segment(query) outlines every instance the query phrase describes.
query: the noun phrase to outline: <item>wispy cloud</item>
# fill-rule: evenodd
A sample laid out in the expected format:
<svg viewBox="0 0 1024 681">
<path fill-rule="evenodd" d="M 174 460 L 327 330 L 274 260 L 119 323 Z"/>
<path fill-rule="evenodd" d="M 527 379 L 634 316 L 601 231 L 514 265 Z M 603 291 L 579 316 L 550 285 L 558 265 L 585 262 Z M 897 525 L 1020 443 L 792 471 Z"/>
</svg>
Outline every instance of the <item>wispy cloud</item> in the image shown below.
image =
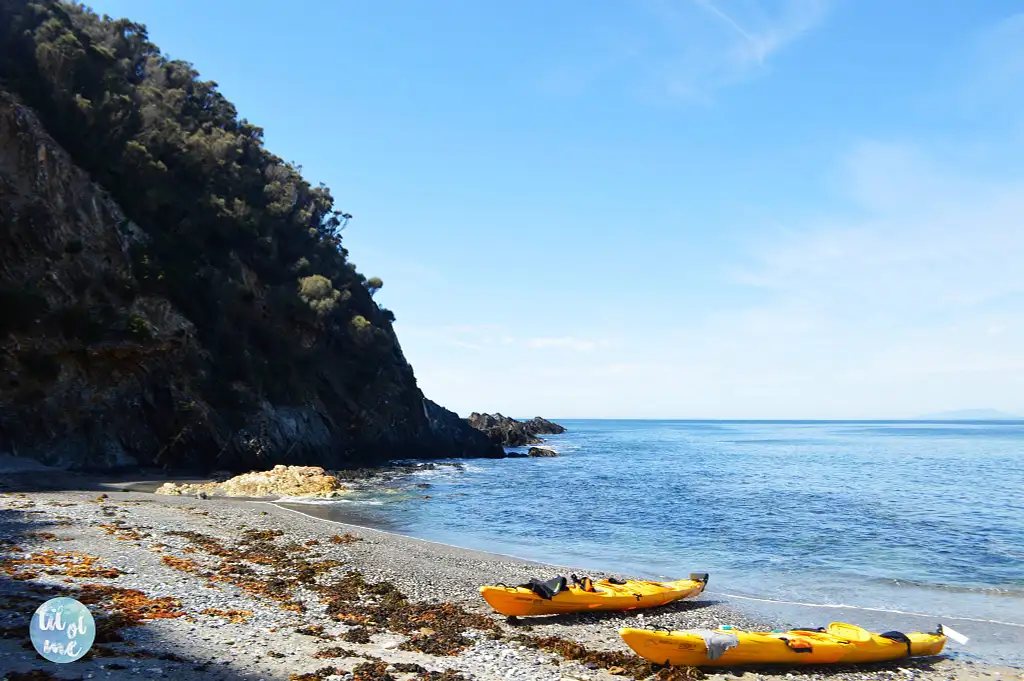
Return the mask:
<svg viewBox="0 0 1024 681">
<path fill-rule="evenodd" d="M 580 339 L 574 337 L 566 336 L 565 337 L 543 338 L 536 338 L 528 339 L 524 342 L 528 347 L 541 349 L 546 348 L 564 348 L 579 351 L 589 351 L 598 347 L 607 346 L 611 344 L 609 340 L 605 339 L 596 340 Z"/>
<path fill-rule="evenodd" d="M 775 244 L 762 246 L 757 267 L 747 271 L 745 280 L 807 299 L 830 300 L 843 296 L 845 304 L 862 306 L 869 301 L 879 315 L 885 311 L 898 316 L 981 304 L 1024 291 L 1024 227 L 1024 177 L 984 181 L 972 176 L 960 176 L 902 145 L 863 143 L 845 162 L 848 192 L 860 205 L 861 217 L 801 228 L 773 237 Z"/>
<path fill-rule="evenodd" d="M 778 4 L 771 13 L 766 13 L 763 6 L 745 4 L 746 12 L 742 6 L 737 7 L 738 14 L 727 13 L 724 9 L 728 0 L 692 0 L 733 29 L 741 39 L 732 45 L 729 51 L 741 67 L 750 64 L 763 65 L 769 56 L 819 24 L 826 17 L 827 7 L 825 0 L 787 0 Z"/>
<path fill-rule="evenodd" d="M 983 178 L 907 143 L 863 142 L 837 162 L 854 208 L 835 208 L 831 214 L 751 242 L 745 256 L 746 281 L 758 283 L 760 302 L 734 303 L 701 320 L 668 315 L 655 327 L 581 337 L 569 334 L 517 339 L 498 354 L 489 347 L 474 365 L 458 354 L 455 374 L 425 373 L 424 390 L 464 412 L 486 403 L 505 412 L 581 416 L 807 418 L 908 417 L 933 411 L 981 406 L 1024 412 L 1024 246 L 1024 177 Z M 600 351 L 600 338 L 615 338 L 614 350 Z"/>
<path fill-rule="evenodd" d="M 667 33 L 666 38 L 676 44 L 663 63 L 658 65 L 670 90 L 677 95 L 705 100 L 717 89 L 737 83 L 767 68 L 772 56 L 824 22 L 830 9 L 827 0 L 661 0 L 654 5 L 656 14 Z"/>
<path fill-rule="evenodd" d="M 905 417 L 950 409 L 989 407 L 1024 414 L 1024 168 L 1005 160 L 1024 156 L 1024 138 L 1013 137 L 1013 124 L 1024 124 L 1024 108 L 1005 107 L 1000 123 L 968 133 L 961 128 L 945 139 L 866 139 L 837 154 L 828 172 L 843 195 L 809 219 L 774 215 L 739 252 L 728 253 L 735 293 L 713 315 L 698 317 L 666 305 L 655 323 L 583 331 L 563 329 L 533 336 L 507 331 L 495 337 L 508 340 L 498 360 L 488 348 L 474 365 L 457 354 L 455 375 L 427 374 L 423 389 L 463 412 L 491 403 L 505 413 L 543 413 L 555 416 L 606 417 L 866 418 Z M 1004 20 L 986 32 L 1003 40 L 988 47 L 975 42 L 969 59 L 972 82 L 1005 83 L 1007 78 L 1024 78 L 1012 56 L 1024 52 L 1024 42 L 1005 37 L 1024 30 L 1024 18 L 1020 15 Z M 728 21 L 694 0 L 686 0 L 738 43 L 765 34 L 757 12 L 713 0 Z M 945 95 L 952 102 L 964 91 L 960 83 L 951 82 Z M 979 58 L 998 44 L 1003 58 Z M 600 351 L 600 338 L 613 338 L 616 345 Z M 747 62 L 758 67 L 753 47 Z M 651 291 L 667 300 L 672 292 Z M 977 145 L 979 137 L 999 143 Z"/>
<path fill-rule="evenodd" d="M 542 79 L 543 86 L 549 91 L 573 95 L 598 86 L 670 95 L 698 101 L 708 101 L 715 91 L 743 80 L 768 67 L 773 56 L 826 20 L 831 0 L 635 0 L 621 5 L 613 16 L 592 19 L 598 26 L 589 25 L 590 35 L 574 35 L 574 53 L 560 55 Z"/>
</svg>

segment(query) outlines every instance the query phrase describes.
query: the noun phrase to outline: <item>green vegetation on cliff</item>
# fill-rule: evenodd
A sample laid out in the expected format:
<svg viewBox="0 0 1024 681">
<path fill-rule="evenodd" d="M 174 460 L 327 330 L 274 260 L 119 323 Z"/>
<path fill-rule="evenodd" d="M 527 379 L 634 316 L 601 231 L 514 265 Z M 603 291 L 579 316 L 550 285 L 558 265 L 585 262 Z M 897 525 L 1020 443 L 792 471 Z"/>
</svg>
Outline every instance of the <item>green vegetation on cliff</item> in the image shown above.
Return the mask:
<svg viewBox="0 0 1024 681">
<path fill-rule="evenodd" d="M 326 186 L 311 187 L 294 168 L 263 148 L 261 129 L 239 118 L 233 105 L 187 63 L 165 59 L 147 37 L 146 28 L 126 20 L 102 19 L 84 7 L 53 2 L 5 2 L 0 22 L 3 49 L 0 77 L 40 115 L 49 133 L 115 198 L 129 218 L 147 231 L 151 241 L 136 253 L 137 281 L 125 283 L 123 296 L 152 292 L 167 298 L 195 325 L 204 347 L 213 354 L 211 386 L 223 386 L 239 380 L 272 401 L 304 398 L 303 356 L 289 338 L 295 325 L 334 330 L 335 341 L 350 345 L 353 373 L 372 367 L 378 355 L 394 351 L 384 316 L 368 309 L 365 296 L 353 297 L 352 290 L 366 290 L 367 280 L 355 270 L 341 244 L 340 229 L 346 217 L 337 210 Z M 246 280 L 249 269 L 266 290 L 261 300 Z"/>
<path fill-rule="evenodd" d="M 0 89 L 12 92 L 39 117 L 46 131 L 125 213 L 116 229 L 130 238 L 128 268 L 71 280 L 75 299 L 54 304 L 61 294 L 34 289 L 27 274 L 19 281 L 0 281 L 0 299 L 6 311 L 0 338 L 59 338 L 76 353 L 108 343 L 156 344 L 154 320 L 134 311 L 136 300 L 167 301 L 189 326 L 177 330 L 193 347 L 175 369 L 146 377 L 164 397 L 152 399 L 153 385 L 138 390 L 161 413 L 147 418 L 164 443 L 157 459 L 168 459 L 166 448 L 193 446 L 200 430 L 214 432 L 209 447 L 217 447 L 269 404 L 311 408 L 323 416 L 337 449 L 339 433 L 349 442 L 372 441 L 383 451 L 416 441 L 440 455 L 442 444 L 423 441 L 442 417 L 448 443 L 455 437 L 471 454 L 489 450 L 484 441 L 426 407 L 391 327 L 394 316 L 371 299 L 383 282 L 359 274 L 342 245 L 341 232 L 351 216 L 336 209 L 328 188 L 307 183 L 296 168 L 264 149 L 261 129 L 238 116 L 236 108 L 186 62 L 164 58 L 140 24 L 98 16 L 86 7 L 49 0 L 3 0 L 0 4 Z M 1 189 L 9 195 L 0 238 L 73 274 L 65 264 L 97 247 L 78 238 L 63 241 L 58 253 L 41 234 L 58 231 L 63 200 L 40 199 L 11 179 Z M 44 395 L 63 372 L 55 351 L 20 354 L 17 371 L 31 376 L 34 393 L 28 395 L 25 380 L 7 387 L 21 403 Z M 46 168 L 45 151 L 22 150 L 8 153 L 29 169 Z M 0 434 L 17 441 L 28 417 L 15 414 L 0 423 Z M 94 367 L 87 366 L 92 353 L 75 368 L 96 381 Z M 25 117 L 17 114 L 8 128 L 22 126 Z"/>
</svg>

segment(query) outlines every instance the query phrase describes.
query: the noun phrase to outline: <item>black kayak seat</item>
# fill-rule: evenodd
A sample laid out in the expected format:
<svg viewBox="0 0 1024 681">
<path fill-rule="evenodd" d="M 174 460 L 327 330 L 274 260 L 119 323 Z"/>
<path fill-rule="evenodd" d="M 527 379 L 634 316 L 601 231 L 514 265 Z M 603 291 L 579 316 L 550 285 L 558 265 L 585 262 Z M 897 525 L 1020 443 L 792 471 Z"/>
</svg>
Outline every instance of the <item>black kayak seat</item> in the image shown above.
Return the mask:
<svg viewBox="0 0 1024 681">
<path fill-rule="evenodd" d="M 549 580 L 543 581 L 535 578 L 524 584 L 518 586 L 529 589 L 538 596 L 549 601 L 555 596 L 568 588 L 566 577 L 560 576 Z"/>
<path fill-rule="evenodd" d="M 544 581 L 534 578 L 527 583 L 519 585 L 522 588 L 528 588 L 535 594 L 543 599 L 550 600 L 557 595 L 565 591 L 569 588 L 570 582 L 564 576 L 560 576 Z M 584 591 L 592 593 L 598 593 L 601 591 L 595 587 L 592 579 L 586 576 L 582 578 L 572 575 L 572 585 L 576 586 Z"/>
<path fill-rule="evenodd" d="M 878 634 L 882 637 L 892 640 L 896 642 L 905 644 L 907 649 L 907 655 L 912 656 L 912 643 L 908 636 L 902 632 L 896 631 L 888 631 Z"/>
</svg>

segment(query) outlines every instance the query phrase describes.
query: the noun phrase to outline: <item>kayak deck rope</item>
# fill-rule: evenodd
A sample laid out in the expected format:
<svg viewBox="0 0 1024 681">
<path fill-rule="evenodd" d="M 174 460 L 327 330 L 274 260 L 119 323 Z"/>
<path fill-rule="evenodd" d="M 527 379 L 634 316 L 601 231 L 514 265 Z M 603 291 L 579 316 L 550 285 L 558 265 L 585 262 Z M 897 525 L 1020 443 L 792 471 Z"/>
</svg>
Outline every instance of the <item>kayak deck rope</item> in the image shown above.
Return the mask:
<svg viewBox="0 0 1024 681">
<path fill-rule="evenodd" d="M 1024 628 L 1024 623 L 1019 623 L 990 619 L 920 613 L 901 610 L 839 604 L 825 604 L 790 601 L 775 599 L 755 597 L 719 592 L 704 592 L 708 595 L 715 595 L 723 597 L 762 602 L 809 607 L 824 608 L 847 609 L 880 612 L 895 614 L 899 614 L 937 619 L 942 619 L 977 622 Z"/>
</svg>

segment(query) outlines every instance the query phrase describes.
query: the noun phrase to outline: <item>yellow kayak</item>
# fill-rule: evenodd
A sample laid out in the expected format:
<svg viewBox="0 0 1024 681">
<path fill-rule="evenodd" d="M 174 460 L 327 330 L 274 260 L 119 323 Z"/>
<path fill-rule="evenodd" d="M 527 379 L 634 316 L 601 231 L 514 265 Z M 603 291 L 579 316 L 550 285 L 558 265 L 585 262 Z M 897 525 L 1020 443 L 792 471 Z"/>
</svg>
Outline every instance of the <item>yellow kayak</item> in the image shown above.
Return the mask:
<svg viewBox="0 0 1024 681">
<path fill-rule="evenodd" d="M 625 628 L 620 630 L 621 637 L 640 656 L 654 663 L 691 666 L 732 666 L 756 664 L 812 664 L 877 662 L 915 656 L 938 655 L 947 641 L 941 629 L 933 633 L 916 632 L 907 634 L 897 632 L 873 633 L 851 624 L 832 622 L 827 629 L 792 630 L 784 632 L 749 632 L 732 629 L 677 631 L 672 632 Z"/>
<path fill-rule="evenodd" d="M 599 610 L 629 610 L 660 606 L 678 600 L 698 596 L 704 589 L 708 580 L 707 573 L 693 573 L 689 579 L 666 582 L 606 579 L 592 582 L 588 577 L 580 580 L 574 577 L 571 584 L 563 576 L 544 583 L 534 579 L 528 584 L 515 587 L 501 585 L 480 587 L 481 594 L 488 604 L 498 612 L 508 616 L 531 616 L 572 613 Z"/>
</svg>

